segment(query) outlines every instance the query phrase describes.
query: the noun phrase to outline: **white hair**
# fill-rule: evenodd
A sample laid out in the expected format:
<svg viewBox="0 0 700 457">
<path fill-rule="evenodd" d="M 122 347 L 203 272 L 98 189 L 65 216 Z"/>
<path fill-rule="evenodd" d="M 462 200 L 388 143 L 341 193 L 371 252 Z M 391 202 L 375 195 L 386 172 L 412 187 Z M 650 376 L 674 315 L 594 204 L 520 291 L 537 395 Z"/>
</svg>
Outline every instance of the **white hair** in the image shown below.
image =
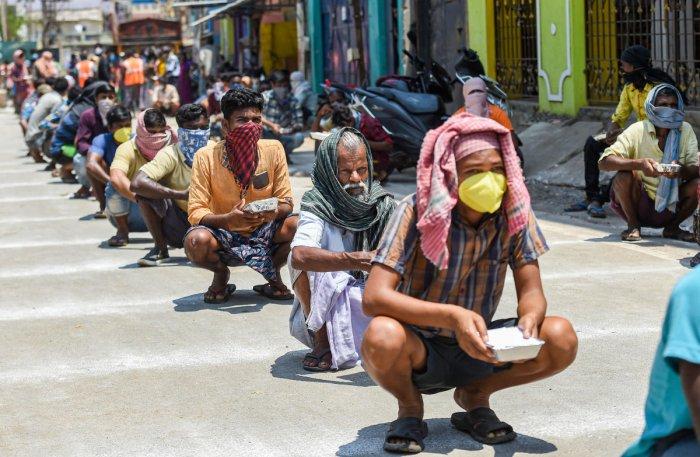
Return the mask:
<svg viewBox="0 0 700 457">
<path fill-rule="evenodd" d="M 363 139 L 357 133 L 350 131 L 345 131 L 341 136 L 338 142 L 338 147 L 342 147 L 349 151 L 355 152 L 359 152 L 360 148 L 364 148 L 365 145 Z"/>
</svg>

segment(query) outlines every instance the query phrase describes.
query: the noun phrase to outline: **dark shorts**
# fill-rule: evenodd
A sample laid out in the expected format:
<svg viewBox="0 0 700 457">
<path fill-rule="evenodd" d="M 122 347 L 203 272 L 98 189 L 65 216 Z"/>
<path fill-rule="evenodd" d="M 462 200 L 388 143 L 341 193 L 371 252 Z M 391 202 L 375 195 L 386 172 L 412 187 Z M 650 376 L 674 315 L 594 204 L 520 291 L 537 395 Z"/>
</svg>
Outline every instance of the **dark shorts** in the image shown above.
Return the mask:
<svg viewBox="0 0 700 457">
<path fill-rule="evenodd" d="M 414 372 L 412 376 L 413 383 L 422 394 L 433 394 L 459 387 L 468 385 L 472 382 L 498 372 L 508 369 L 513 365 L 509 363 L 497 366 L 472 358 L 459 347 L 456 339 L 447 337 L 438 336 L 430 338 L 423 335 L 419 332 L 414 330 L 425 346 L 427 351 L 426 368 L 421 372 Z M 492 329 L 515 326 L 518 318 L 510 318 L 492 321 L 487 329 Z"/>
<path fill-rule="evenodd" d="M 235 266 L 246 265 L 259 273 L 269 281 L 278 279 L 276 270 L 273 264 L 272 258 L 278 246 L 273 243 L 273 237 L 285 220 L 279 219 L 258 227 L 249 237 L 223 229 L 215 229 L 201 225 L 191 227 L 187 232 L 197 229 L 204 229 L 210 232 L 216 239 L 220 246 L 218 253 L 222 262 L 229 266 Z"/>
<path fill-rule="evenodd" d="M 177 248 L 182 248 L 184 245 L 184 238 L 190 227 L 187 214 L 171 199 L 150 199 L 138 196 L 137 199 L 147 203 L 162 220 L 162 228 L 163 234 L 168 245 Z"/>
<path fill-rule="evenodd" d="M 655 202 L 649 196 L 640 181 L 640 198 L 637 205 L 637 215 L 641 226 L 646 227 L 659 228 L 664 227 L 671 223 L 675 217 L 676 214 L 667 209 L 662 212 L 655 211 Z M 623 210 L 617 199 L 612 186 L 611 185 L 610 196 L 610 206 L 621 218 L 627 222 L 627 219 Z"/>
</svg>

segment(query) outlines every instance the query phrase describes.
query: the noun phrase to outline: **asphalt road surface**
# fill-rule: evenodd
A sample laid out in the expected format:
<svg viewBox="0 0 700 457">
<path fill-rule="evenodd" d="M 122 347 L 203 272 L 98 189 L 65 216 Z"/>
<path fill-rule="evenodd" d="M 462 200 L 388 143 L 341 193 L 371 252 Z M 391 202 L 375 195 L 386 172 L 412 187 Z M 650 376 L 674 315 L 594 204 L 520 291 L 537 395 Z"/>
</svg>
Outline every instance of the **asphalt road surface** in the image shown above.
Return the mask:
<svg viewBox="0 0 700 457">
<path fill-rule="evenodd" d="M 232 279 L 239 288 L 231 302 L 220 306 L 204 304 L 201 294 L 211 281 L 211 273 L 189 266 L 181 250 L 173 250 L 174 264 L 155 268 L 138 268 L 135 262 L 152 246 L 148 234 L 135 234 L 128 248 L 106 249 L 104 241 L 115 232 L 107 221 L 91 219 L 97 203 L 67 199 L 77 186 L 63 185 L 24 156 L 26 152 L 14 114 L 0 112 L 0 336 L 0 456 L 352 456 L 379 455 L 387 423 L 395 418 L 396 403 L 359 368 L 336 373 L 308 374 L 300 368 L 305 348 L 288 335 L 289 302 L 267 302 L 250 290 L 262 279 L 248 268 L 232 268 Z M 640 432 L 649 371 L 667 298 L 698 247 L 653 237 L 637 245 L 618 243 L 619 226 L 599 226 L 542 212 L 538 215 L 552 250 L 540 260 L 550 313 L 571 319 L 581 340 L 578 358 L 569 370 L 549 380 L 495 394 L 492 406 L 520 434 L 515 442 L 497 447 L 483 446 L 450 427 L 449 416 L 457 410 L 449 392 L 425 398 L 429 434 L 425 455 L 493 455 L 501 457 L 532 454 L 605 456 L 618 455 Z M 515 292 L 509 277 L 497 317 L 515 315 Z M 399 194 L 410 192 L 410 181 L 399 177 L 389 187 Z M 293 180 L 297 201 L 311 180 L 296 176 Z M 309 162 L 310 153 L 297 154 L 300 166 Z"/>
</svg>

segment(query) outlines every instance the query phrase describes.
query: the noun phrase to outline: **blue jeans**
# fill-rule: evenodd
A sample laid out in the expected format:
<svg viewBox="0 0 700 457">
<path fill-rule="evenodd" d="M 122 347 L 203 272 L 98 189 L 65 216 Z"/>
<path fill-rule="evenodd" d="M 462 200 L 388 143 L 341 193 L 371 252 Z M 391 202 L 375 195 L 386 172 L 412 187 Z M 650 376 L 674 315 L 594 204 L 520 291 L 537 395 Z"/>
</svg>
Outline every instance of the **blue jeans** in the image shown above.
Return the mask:
<svg viewBox="0 0 700 457">
<path fill-rule="evenodd" d="M 80 153 L 76 153 L 76 154 L 73 158 L 73 167 L 76 177 L 79 182 L 83 187 L 90 188 L 91 184 L 88 178 L 86 166 L 87 158 Z"/>
<path fill-rule="evenodd" d="M 148 230 L 137 203 L 131 201 L 124 197 L 116 191 L 109 182 L 105 188 L 106 210 L 110 223 L 117 228 L 115 217 L 127 216 L 128 226 L 130 232 L 147 232 Z"/>
</svg>

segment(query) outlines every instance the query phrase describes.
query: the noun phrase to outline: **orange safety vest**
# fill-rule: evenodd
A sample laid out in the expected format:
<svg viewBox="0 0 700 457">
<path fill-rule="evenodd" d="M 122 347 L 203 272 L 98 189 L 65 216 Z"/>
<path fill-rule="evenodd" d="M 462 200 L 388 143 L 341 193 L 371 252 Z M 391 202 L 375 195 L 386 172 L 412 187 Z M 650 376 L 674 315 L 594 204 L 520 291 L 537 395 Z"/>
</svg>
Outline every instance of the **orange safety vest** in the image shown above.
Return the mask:
<svg viewBox="0 0 700 457">
<path fill-rule="evenodd" d="M 94 70 L 93 72 L 92 62 L 88 60 L 83 60 L 76 65 L 79 85 L 81 88 L 84 87 L 86 80 L 94 76 Z"/>
<path fill-rule="evenodd" d="M 124 82 L 124 86 L 130 86 L 143 84 L 145 82 L 143 61 L 140 58 L 131 57 L 122 62 L 125 69 Z"/>
</svg>

